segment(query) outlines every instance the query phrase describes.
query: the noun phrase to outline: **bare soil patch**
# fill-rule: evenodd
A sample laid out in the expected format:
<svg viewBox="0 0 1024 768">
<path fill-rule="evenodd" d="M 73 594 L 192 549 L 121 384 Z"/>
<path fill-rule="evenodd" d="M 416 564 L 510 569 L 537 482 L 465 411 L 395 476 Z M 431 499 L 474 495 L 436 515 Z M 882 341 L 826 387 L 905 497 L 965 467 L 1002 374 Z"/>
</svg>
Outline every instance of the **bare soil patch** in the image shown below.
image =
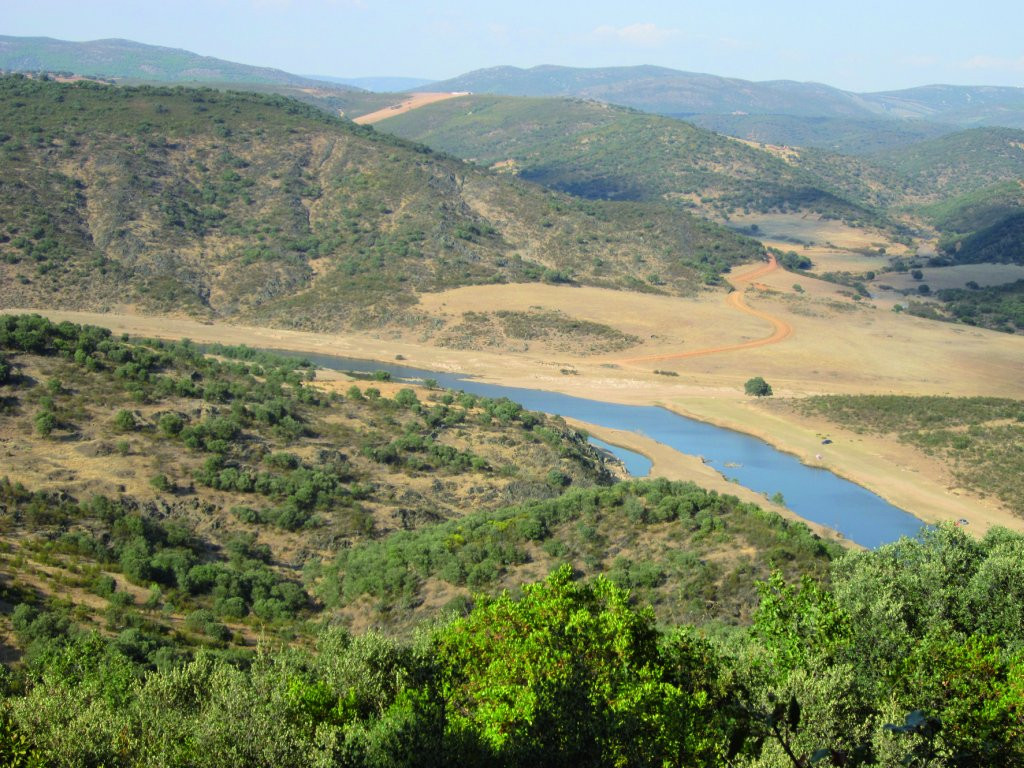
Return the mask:
<svg viewBox="0 0 1024 768">
<path fill-rule="evenodd" d="M 358 124 L 372 124 L 393 117 L 429 104 L 461 96 L 466 94 L 451 92 L 424 92 L 410 94 L 400 102 L 368 114 L 357 117 L 353 121 Z"/>
</svg>

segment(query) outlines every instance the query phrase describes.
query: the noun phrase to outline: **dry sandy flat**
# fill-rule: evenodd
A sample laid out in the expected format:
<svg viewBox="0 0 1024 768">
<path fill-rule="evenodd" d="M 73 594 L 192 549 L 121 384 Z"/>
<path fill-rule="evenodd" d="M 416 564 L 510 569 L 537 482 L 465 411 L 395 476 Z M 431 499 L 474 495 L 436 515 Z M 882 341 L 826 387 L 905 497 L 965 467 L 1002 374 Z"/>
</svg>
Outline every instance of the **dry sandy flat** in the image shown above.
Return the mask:
<svg viewBox="0 0 1024 768">
<path fill-rule="evenodd" d="M 382 109 L 357 117 L 352 121 L 358 124 L 372 124 L 404 113 L 429 104 L 460 96 L 466 94 L 454 92 L 423 92 L 410 94 L 400 102 Z"/>
<path fill-rule="evenodd" d="M 838 296 L 839 286 L 777 270 L 741 286 L 743 304 L 792 328 L 790 336 L 769 345 L 654 363 L 628 360 L 731 345 L 772 336 L 774 325 L 762 317 L 738 312 L 723 292 L 709 292 L 697 298 L 672 298 L 566 286 L 512 285 L 463 288 L 421 298 L 421 311 L 458 318 L 465 311 L 555 309 L 573 317 L 605 323 L 643 338 L 645 343 L 625 352 L 589 358 L 546 352 L 540 344 L 523 353 L 441 349 L 417 342 L 414 337 L 385 339 L 361 334 L 330 335 L 228 325 L 207 325 L 186 319 L 44 311 L 51 318 L 98 324 L 141 335 L 246 344 L 387 361 L 401 354 L 408 365 L 430 370 L 466 372 L 496 383 L 558 391 L 588 398 L 634 404 L 658 403 L 693 416 L 761 436 L 781 448 L 814 462 L 822 432 L 840 433 L 823 420 L 791 418 L 742 396 L 743 383 L 754 374 L 765 377 L 782 398 L 824 393 L 989 395 L 1020 398 L 1024 337 L 923 320 Z M 823 456 L 824 465 L 876 492 L 926 521 L 967 518 L 976 532 L 995 522 L 1024 530 L 1024 520 L 1012 516 L 990 501 L 953 488 L 943 466 L 894 441 L 850 435 L 837 439 Z M 677 371 L 677 378 L 654 374 L 655 369 Z M 579 375 L 567 376 L 559 372 L 571 366 Z M 763 264 L 735 270 L 741 276 Z M 792 290 L 794 281 L 805 287 L 802 294 Z"/>
<path fill-rule="evenodd" d="M 667 353 L 625 359 L 621 362 L 635 365 L 647 362 L 663 362 L 728 353 L 776 344 L 782 342 L 792 334 L 793 329 L 790 323 L 776 315 L 752 308 L 746 303 L 745 290 L 748 286 L 756 287 L 764 284 L 759 281 L 780 269 L 775 257 L 771 257 L 768 263 L 730 275 L 728 281 L 735 290 L 726 295 L 727 308 L 762 321 L 773 329 L 768 334 L 751 340 L 712 345 L 704 348 L 695 348 Z"/>
<path fill-rule="evenodd" d="M 735 228 L 748 228 L 755 225 L 760 229 L 757 237 L 771 239 L 788 239 L 799 240 L 801 244 L 818 245 L 831 245 L 837 248 L 873 248 L 884 247 L 888 249 L 893 245 L 889 237 L 880 231 L 866 228 L 853 228 L 838 220 L 824 218 L 812 213 L 777 214 L 736 214 L 731 216 L 728 225 Z"/>
</svg>

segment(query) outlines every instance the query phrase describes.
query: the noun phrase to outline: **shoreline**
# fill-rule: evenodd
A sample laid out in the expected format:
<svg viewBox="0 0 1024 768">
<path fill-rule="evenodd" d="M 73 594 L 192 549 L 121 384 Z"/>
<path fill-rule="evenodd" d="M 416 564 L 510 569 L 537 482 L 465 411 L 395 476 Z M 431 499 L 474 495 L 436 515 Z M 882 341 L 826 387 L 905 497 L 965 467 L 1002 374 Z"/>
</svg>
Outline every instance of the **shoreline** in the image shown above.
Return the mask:
<svg viewBox="0 0 1024 768">
<path fill-rule="evenodd" d="M 643 455 L 652 461 L 651 478 L 663 478 L 673 481 L 690 481 L 708 490 L 713 490 L 723 495 L 730 495 L 778 514 L 786 520 L 803 523 L 821 538 L 836 542 L 849 549 L 865 549 L 833 529 L 802 517 L 783 505 L 777 504 L 765 495 L 731 481 L 717 470 L 706 464 L 700 456 L 684 453 L 652 439 L 636 433 L 600 426 L 574 419 L 565 418 L 566 422 L 575 428 L 584 430 L 602 441 Z"/>
<path fill-rule="evenodd" d="M 561 362 L 535 354 L 487 352 L 432 347 L 398 338 L 385 340 L 358 334 L 329 334 L 223 323 L 209 324 L 187 318 L 28 308 L 2 310 L 7 313 L 35 313 L 54 319 L 111 327 L 113 332 L 173 340 L 188 338 L 198 343 L 241 344 L 296 352 L 392 362 L 426 370 L 466 373 L 483 382 L 552 392 L 625 405 L 658 405 L 686 417 L 755 437 L 811 466 L 818 466 L 875 494 L 926 523 L 963 518 L 969 521 L 968 531 L 979 536 L 996 524 L 1024 532 L 1024 520 L 970 491 L 960 489 L 950 494 L 948 473 L 939 465 L 892 440 L 849 432 L 822 419 L 809 419 L 790 412 L 784 416 L 757 407 L 718 377 L 705 377 L 701 383 L 666 381 L 644 370 L 625 366 L 609 369 L 604 359 L 563 357 Z M 843 439 L 828 447 L 829 461 L 811 461 L 822 432 L 841 435 Z M 707 475 L 693 470 L 692 464 L 689 476 L 677 478 L 707 483 Z M 584 375 L 566 376 L 557 374 L 568 363 Z M 768 506 L 768 500 L 752 491 L 759 505 Z M 683 471 L 684 462 L 676 464 L 673 473 Z M 682 459 L 689 456 L 666 447 Z M 732 495 L 741 487 L 730 483 Z"/>
</svg>

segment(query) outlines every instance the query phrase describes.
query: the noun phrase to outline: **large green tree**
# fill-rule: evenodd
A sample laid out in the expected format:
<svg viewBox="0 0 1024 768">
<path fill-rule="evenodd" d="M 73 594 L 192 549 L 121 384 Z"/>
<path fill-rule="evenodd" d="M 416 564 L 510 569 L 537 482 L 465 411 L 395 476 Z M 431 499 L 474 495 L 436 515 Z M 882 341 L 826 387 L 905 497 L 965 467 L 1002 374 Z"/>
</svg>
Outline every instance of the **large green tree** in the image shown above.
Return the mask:
<svg viewBox="0 0 1024 768">
<path fill-rule="evenodd" d="M 449 731 L 459 739 L 471 735 L 489 745 L 500 763 L 524 765 L 569 765 L 692 766 L 720 764 L 725 738 L 712 704 L 713 686 L 695 640 L 677 636 L 671 645 L 661 646 L 651 610 L 631 608 L 627 593 L 602 577 L 586 584 L 573 581 L 571 568 L 563 565 L 544 582 L 526 587 L 519 601 L 506 593 L 494 599 L 483 599 L 469 615 L 445 627 L 436 642 L 441 670 L 441 691 L 447 707 Z"/>
</svg>

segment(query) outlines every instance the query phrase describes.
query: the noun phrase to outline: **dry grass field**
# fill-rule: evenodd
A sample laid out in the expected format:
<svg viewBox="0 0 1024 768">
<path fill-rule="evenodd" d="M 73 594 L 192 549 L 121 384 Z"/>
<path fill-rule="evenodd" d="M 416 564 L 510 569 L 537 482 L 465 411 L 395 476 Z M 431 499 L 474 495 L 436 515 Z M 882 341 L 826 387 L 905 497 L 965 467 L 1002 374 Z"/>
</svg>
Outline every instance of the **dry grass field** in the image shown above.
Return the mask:
<svg viewBox="0 0 1024 768">
<path fill-rule="evenodd" d="M 956 488 L 943 465 L 908 446 L 877 436 L 845 434 L 823 420 L 797 416 L 743 396 L 743 382 L 757 374 L 772 384 L 777 398 L 829 393 L 1021 397 L 1020 364 L 1024 357 L 1024 337 L 931 321 L 892 312 L 887 306 L 849 299 L 837 285 L 778 270 L 766 270 L 764 264 L 736 269 L 735 292 L 709 291 L 696 298 L 676 298 L 579 287 L 540 285 L 499 285 L 463 288 L 422 296 L 418 309 L 446 324 L 468 312 L 549 311 L 607 326 L 643 341 L 628 350 L 583 356 L 540 340 L 517 348 L 458 349 L 438 347 L 416 330 L 406 336 L 330 335 L 226 325 L 206 325 L 189 319 L 42 311 L 52 318 L 107 325 L 117 332 L 208 342 L 217 341 L 384 360 L 401 355 L 410 365 L 427 369 L 465 372 L 508 385 L 561 391 L 578 396 L 628 403 L 657 403 L 694 417 L 757 435 L 811 463 L 817 462 L 865 486 L 927 521 L 967 518 L 978 533 L 996 522 L 1024 530 L 1024 523 L 993 501 Z M 682 458 L 672 468 L 673 476 L 703 480 Z M 751 345 L 777 335 L 781 325 L 792 331 L 772 344 Z M 821 434 L 835 438 L 819 461 Z M 671 370 L 678 376 L 657 375 L 654 370 Z M 560 372 L 570 367 L 579 375 L 567 376 Z M 737 302 L 757 313 L 740 312 Z M 657 469 L 668 466 L 663 455 Z"/>
</svg>

